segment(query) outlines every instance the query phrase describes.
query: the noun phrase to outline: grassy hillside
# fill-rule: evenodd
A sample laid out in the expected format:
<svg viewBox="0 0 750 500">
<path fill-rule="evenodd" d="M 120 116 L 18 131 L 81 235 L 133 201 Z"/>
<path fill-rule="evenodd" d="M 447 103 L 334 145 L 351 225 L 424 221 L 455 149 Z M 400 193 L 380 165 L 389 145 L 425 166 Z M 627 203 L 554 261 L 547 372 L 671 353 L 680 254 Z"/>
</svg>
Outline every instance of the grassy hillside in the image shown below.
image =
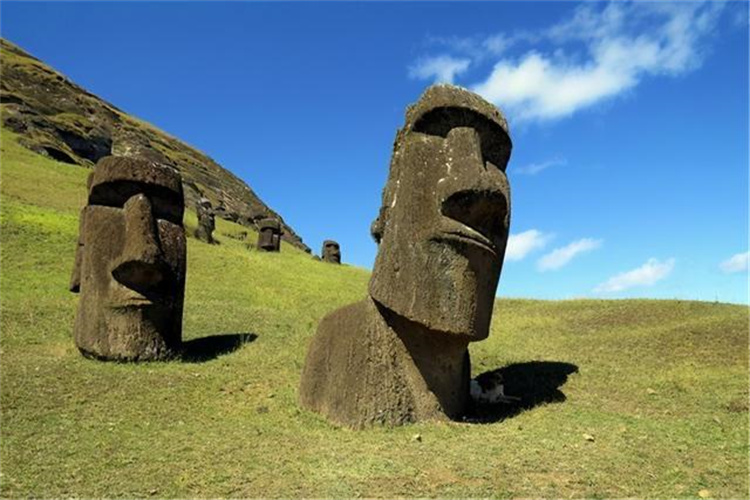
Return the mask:
<svg viewBox="0 0 750 500">
<path fill-rule="evenodd" d="M 81 358 L 70 338 L 77 298 L 66 290 L 75 250 L 78 208 L 84 203 L 86 169 L 40 157 L 19 146 L 16 135 L 3 131 L 0 173 L 1 268 L 0 373 L 0 497 L 534 497 L 739 498 L 748 495 L 748 307 L 734 305 L 669 301 L 498 301 L 490 339 L 472 346 L 474 375 L 504 366 L 508 393 L 525 397 L 523 405 L 481 415 L 486 423 L 432 423 L 357 431 L 339 429 L 296 405 L 297 389 L 306 346 L 320 318 L 331 309 L 364 297 L 368 275 L 365 270 L 322 263 L 284 242 L 281 254 L 258 253 L 231 236 L 246 228 L 217 219 L 218 247 L 189 239 L 184 333 L 189 355 L 185 361 L 137 365 L 104 363 Z M 195 227 L 195 213 L 188 211 L 186 226 Z"/>
<path fill-rule="evenodd" d="M 201 152 L 155 127 L 126 113 L 82 88 L 57 71 L 6 40 L 0 38 L 0 60 L 2 64 L 2 78 L 0 85 L 1 118 L 4 128 L 17 132 L 20 145 L 46 156 L 72 164 L 92 167 L 99 158 L 107 155 L 140 156 L 173 166 L 181 172 L 187 200 L 191 208 L 200 197 L 208 197 L 215 207 L 224 206 L 223 217 L 253 227 L 256 220 L 270 216 L 280 220 L 285 232 L 282 238 L 302 249 L 310 251 L 299 236 L 240 179 Z"/>
</svg>

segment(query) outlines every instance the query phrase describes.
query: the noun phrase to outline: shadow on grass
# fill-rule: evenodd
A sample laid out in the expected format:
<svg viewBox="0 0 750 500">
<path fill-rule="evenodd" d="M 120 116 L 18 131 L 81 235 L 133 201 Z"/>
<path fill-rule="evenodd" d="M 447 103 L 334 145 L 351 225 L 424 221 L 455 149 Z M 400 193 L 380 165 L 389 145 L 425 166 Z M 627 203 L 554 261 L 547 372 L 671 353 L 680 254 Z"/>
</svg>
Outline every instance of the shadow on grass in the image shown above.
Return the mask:
<svg viewBox="0 0 750 500">
<path fill-rule="evenodd" d="M 559 403 L 565 401 L 567 397 L 558 389 L 567 382 L 568 375 L 578 372 L 578 366 L 564 362 L 542 361 L 531 361 L 531 362 L 511 364 L 501 368 L 483 373 L 476 378 L 501 380 L 504 387 L 504 395 L 519 399 L 515 401 L 493 404 L 474 402 L 465 419 L 469 423 L 492 423 L 511 418 L 525 411 L 546 403 Z"/>
<path fill-rule="evenodd" d="M 230 353 L 238 349 L 243 345 L 254 341 L 258 336 L 253 333 L 240 333 L 236 334 L 223 334 L 204 337 L 190 340 L 183 343 L 183 349 L 181 359 L 184 362 L 197 363 L 209 361 L 216 358 L 221 355 Z"/>
</svg>

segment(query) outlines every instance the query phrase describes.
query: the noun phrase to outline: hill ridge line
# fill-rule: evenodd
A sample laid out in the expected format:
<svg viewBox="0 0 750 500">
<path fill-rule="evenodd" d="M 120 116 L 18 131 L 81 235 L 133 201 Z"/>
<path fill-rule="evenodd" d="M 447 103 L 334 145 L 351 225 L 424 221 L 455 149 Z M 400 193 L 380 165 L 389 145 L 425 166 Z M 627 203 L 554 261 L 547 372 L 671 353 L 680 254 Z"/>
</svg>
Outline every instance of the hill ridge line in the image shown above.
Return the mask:
<svg viewBox="0 0 750 500">
<path fill-rule="evenodd" d="M 186 206 L 192 208 L 200 197 L 207 197 L 217 209 L 217 216 L 257 230 L 256 221 L 271 216 L 280 221 L 284 231 L 283 240 L 309 253 L 310 249 L 280 215 L 263 202 L 250 186 L 235 174 L 222 166 L 205 153 L 153 124 L 127 113 L 115 105 L 82 87 L 63 74 L 4 38 L 0 38 L 0 55 L 2 78 L 0 85 L 0 106 L 2 110 L 2 126 L 20 135 L 19 143 L 32 151 L 56 160 L 91 168 L 100 157 L 109 155 L 138 156 L 169 165 L 179 170 L 182 175 Z"/>
</svg>

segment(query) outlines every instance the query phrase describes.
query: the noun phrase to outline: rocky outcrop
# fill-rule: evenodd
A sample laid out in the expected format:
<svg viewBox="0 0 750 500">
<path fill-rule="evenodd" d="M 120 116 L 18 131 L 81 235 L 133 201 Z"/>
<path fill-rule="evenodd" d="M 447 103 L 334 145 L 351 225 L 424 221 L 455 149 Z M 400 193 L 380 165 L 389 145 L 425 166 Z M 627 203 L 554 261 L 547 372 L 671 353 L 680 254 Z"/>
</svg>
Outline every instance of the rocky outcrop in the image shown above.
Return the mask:
<svg viewBox="0 0 750 500">
<path fill-rule="evenodd" d="M 2 60 L 2 79 L 0 83 L 0 99 L 3 126 L 21 135 L 20 143 L 31 150 L 63 162 L 91 167 L 101 158 L 108 155 L 131 156 L 152 160 L 174 167 L 181 172 L 186 204 L 193 207 L 202 197 L 207 198 L 216 209 L 217 216 L 257 229 L 256 222 L 269 217 L 280 221 L 284 240 L 306 251 L 311 251 L 293 229 L 284 223 L 282 217 L 265 205 L 243 181 L 204 154 L 151 125 L 128 115 L 116 107 L 83 89 L 61 74 L 6 40 L 0 39 L 0 56 Z"/>
</svg>

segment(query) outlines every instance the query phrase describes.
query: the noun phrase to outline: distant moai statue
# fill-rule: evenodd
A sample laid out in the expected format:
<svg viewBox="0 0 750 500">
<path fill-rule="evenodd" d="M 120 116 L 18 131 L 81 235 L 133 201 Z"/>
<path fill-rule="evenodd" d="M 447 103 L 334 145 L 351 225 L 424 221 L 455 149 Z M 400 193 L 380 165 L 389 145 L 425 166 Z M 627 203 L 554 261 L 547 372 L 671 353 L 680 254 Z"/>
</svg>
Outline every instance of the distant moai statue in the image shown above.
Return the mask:
<svg viewBox="0 0 750 500">
<path fill-rule="evenodd" d="M 74 329 L 75 344 L 83 355 L 99 359 L 125 361 L 159 360 L 173 357 L 180 352 L 186 264 L 186 238 L 182 221 L 184 209 L 183 189 L 179 173 L 169 167 L 143 159 L 116 157 L 106 157 L 99 160 L 88 180 L 88 203 L 81 212 L 76 257 L 69 290 L 80 294 Z"/>
<path fill-rule="evenodd" d="M 215 243 L 212 234 L 215 229 L 215 217 L 211 203 L 207 198 L 202 197 L 196 204 L 196 211 L 198 219 L 198 226 L 195 232 L 195 237 L 200 240 L 204 241 L 211 244 Z"/>
<path fill-rule="evenodd" d="M 340 245 L 336 241 L 330 240 L 325 240 L 323 243 L 321 254 L 323 261 L 336 264 L 341 264 L 341 256 Z"/>
<path fill-rule="evenodd" d="M 338 423 L 355 428 L 376 424 L 396 425 L 428 419 L 459 419 L 465 414 L 470 396 L 469 342 L 482 340 L 488 336 L 495 295 L 506 248 L 510 218 L 510 192 L 505 170 L 512 149 L 506 120 L 497 108 L 475 94 L 455 86 L 439 85 L 428 88 L 415 104 L 407 108 L 405 124 L 397 134 L 380 213 L 370 229 L 379 246 L 366 300 L 335 310 L 323 319 L 311 341 L 301 379 L 300 404 Z"/>
<path fill-rule="evenodd" d="M 280 251 L 280 241 L 282 232 L 280 224 L 277 219 L 269 218 L 263 218 L 258 223 L 259 233 L 257 243 L 257 249 L 272 252 L 276 252 Z"/>
</svg>

